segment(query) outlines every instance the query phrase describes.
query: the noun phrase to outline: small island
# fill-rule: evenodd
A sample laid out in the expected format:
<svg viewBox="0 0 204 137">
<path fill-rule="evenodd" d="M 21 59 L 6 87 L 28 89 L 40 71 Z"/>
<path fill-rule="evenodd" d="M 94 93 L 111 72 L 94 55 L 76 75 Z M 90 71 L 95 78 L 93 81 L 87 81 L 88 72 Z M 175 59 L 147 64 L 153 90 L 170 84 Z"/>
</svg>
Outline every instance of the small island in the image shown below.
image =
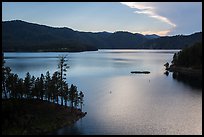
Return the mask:
<svg viewBox="0 0 204 137">
<path fill-rule="evenodd" d="M 131 71 L 132 74 L 149 74 L 151 72 L 149 71 Z"/>
</svg>

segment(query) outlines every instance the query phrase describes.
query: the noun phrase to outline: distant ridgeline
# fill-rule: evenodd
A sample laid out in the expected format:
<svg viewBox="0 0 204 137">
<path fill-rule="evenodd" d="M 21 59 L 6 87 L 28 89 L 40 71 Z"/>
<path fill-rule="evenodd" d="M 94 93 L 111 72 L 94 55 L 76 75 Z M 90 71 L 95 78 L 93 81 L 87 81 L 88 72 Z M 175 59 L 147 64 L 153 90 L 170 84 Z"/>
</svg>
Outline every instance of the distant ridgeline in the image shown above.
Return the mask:
<svg viewBox="0 0 204 137">
<path fill-rule="evenodd" d="M 92 51 L 100 49 L 181 49 L 188 46 L 198 42 L 202 41 L 202 32 L 198 32 L 190 35 L 186 35 L 166 36 L 161 37 L 155 34 L 151 35 L 144 35 L 137 33 L 133 33 L 121 31 L 116 32 L 112 33 L 106 32 L 99 32 L 95 33 L 91 32 L 82 32 L 73 30 L 69 28 L 57 28 L 31 23 L 26 22 L 18 20 L 12 21 L 2 21 L 2 43 L 3 51 L 15 51 L 13 52 L 20 51 L 71 51 L 69 52 L 78 51 Z"/>
</svg>

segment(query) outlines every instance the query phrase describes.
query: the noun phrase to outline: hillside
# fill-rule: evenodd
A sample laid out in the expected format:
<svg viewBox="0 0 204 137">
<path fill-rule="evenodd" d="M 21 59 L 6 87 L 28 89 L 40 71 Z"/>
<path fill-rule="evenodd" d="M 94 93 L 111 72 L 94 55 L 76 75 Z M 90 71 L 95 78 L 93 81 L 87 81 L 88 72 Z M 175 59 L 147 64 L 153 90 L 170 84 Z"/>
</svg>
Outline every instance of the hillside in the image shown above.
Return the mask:
<svg viewBox="0 0 204 137">
<path fill-rule="evenodd" d="M 97 33 L 89 32 L 82 32 L 73 30 L 69 28 L 56 28 L 48 26 L 31 23 L 19 20 L 12 21 L 2 21 L 2 43 L 3 51 L 90 51 L 100 49 L 180 49 L 197 42 L 202 40 L 202 32 L 195 33 L 191 35 L 184 36 L 184 35 L 160 37 L 160 36 L 154 34 L 152 35 L 144 35 L 137 33 L 133 33 L 121 31 L 116 32 L 112 33 L 106 32 L 95 32 Z"/>
<path fill-rule="evenodd" d="M 185 48 L 181 51 L 177 53 L 175 53 L 173 58 L 172 62 L 174 66 L 183 67 L 198 69 L 202 69 L 202 43 L 195 43 L 195 44 L 187 48 Z"/>
<path fill-rule="evenodd" d="M 41 50 L 46 51 L 46 50 L 53 51 L 76 51 L 93 50 L 97 50 L 95 47 L 89 44 L 85 41 L 81 37 L 78 32 L 71 30 L 73 29 L 65 28 L 55 28 L 43 25 L 40 25 L 17 20 L 18 21 L 13 21 L 3 22 L 2 25 L 2 38 L 3 50 L 6 51 L 37 51 Z"/>
<path fill-rule="evenodd" d="M 202 32 L 198 32 L 190 35 L 182 35 L 170 36 L 166 36 L 155 39 L 150 39 L 152 40 L 147 41 L 141 45 L 143 48 L 156 49 L 182 49 L 189 46 L 190 45 L 192 45 L 198 42 L 202 42 Z"/>
<path fill-rule="evenodd" d="M 175 53 L 173 57 L 172 64 L 168 69 L 171 72 L 173 72 L 173 76 L 174 78 L 185 82 L 190 84 L 191 85 L 199 87 L 202 87 L 202 43 L 196 43 L 191 46 L 186 48 L 185 48 L 177 53 Z"/>
</svg>

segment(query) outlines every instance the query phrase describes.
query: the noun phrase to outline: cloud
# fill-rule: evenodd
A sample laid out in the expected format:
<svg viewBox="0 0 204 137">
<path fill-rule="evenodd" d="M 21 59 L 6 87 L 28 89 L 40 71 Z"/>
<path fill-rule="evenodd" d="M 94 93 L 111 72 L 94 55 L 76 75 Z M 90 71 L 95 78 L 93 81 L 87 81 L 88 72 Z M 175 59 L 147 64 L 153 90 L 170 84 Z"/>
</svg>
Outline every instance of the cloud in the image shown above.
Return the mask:
<svg viewBox="0 0 204 137">
<path fill-rule="evenodd" d="M 151 6 L 148 6 L 147 4 L 140 2 L 120 2 L 120 3 L 125 5 L 131 8 L 138 9 L 133 13 L 144 14 L 148 15 L 148 16 L 156 19 L 166 23 L 172 26 L 172 27 L 176 27 L 176 24 L 171 21 L 166 17 L 162 16 L 157 13 L 156 12 L 155 7 Z"/>
<path fill-rule="evenodd" d="M 144 35 L 149 34 L 155 34 L 161 36 L 165 36 L 170 33 L 170 30 L 165 30 L 161 31 L 147 31 L 139 32 Z"/>
</svg>

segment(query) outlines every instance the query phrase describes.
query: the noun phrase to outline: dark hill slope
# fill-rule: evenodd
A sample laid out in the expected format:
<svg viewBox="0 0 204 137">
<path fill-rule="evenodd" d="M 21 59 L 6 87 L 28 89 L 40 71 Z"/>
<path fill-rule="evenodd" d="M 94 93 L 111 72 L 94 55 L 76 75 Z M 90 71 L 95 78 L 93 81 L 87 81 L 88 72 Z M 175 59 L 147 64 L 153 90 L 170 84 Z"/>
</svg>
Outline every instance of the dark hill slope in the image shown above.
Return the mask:
<svg viewBox="0 0 204 137">
<path fill-rule="evenodd" d="M 112 33 L 106 32 L 99 32 L 95 33 L 91 32 L 82 32 L 73 30 L 69 28 L 56 28 L 27 22 L 19 20 L 15 20 L 13 21 L 6 21 L 2 22 L 2 43 L 3 51 L 85 51 L 101 49 L 180 49 L 192 44 L 198 42 L 202 41 L 202 32 L 200 32 L 185 36 L 183 35 L 172 36 L 160 37 L 154 34 L 152 35 L 144 35 L 137 33 L 133 33 L 121 31 L 116 32 Z"/>
</svg>

